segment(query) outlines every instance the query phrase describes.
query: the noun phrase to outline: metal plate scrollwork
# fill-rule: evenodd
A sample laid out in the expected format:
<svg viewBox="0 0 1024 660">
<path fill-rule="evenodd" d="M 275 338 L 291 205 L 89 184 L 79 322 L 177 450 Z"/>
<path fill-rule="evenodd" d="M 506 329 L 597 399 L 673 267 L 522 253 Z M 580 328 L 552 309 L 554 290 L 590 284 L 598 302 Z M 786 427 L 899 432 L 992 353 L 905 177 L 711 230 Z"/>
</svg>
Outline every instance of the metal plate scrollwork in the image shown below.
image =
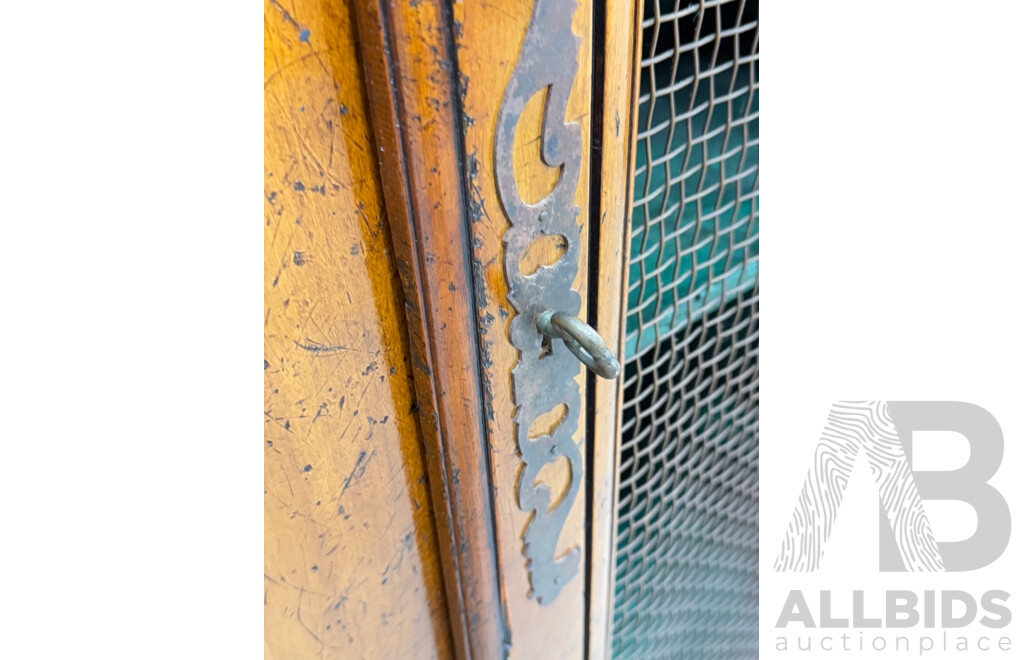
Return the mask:
<svg viewBox="0 0 1024 660">
<path fill-rule="evenodd" d="M 523 464 L 517 480 L 517 506 L 531 515 L 523 536 L 523 551 L 532 589 L 530 596 L 543 605 L 550 604 L 579 569 L 581 549 L 575 546 L 559 558 L 555 556 L 559 536 L 582 483 L 583 467 L 580 449 L 573 440 L 580 414 L 580 392 L 575 377 L 580 373 L 580 363 L 565 346 L 550 346 L 536 327 L 537 317 L 549 307 L 576 316 L 582 307 L 579 293 L 571 288 L 577 273 L 580 244 L 579 208 L 573 204 L 581 169 L 582 135 L 579 123 L 565 123 L 568 100 L 578 66 L 579 37 L 570 31 L 576 0 L 535 0 L 529 25 L 516 66 L 506 88 L 497 121 L 494 143 L 496 181 L 501 203 L 511 225 L 504 233 L 504 270 L 508 285 L 508 299 L 516 313 L 509 325 L 509 340 L 518 350 L 518 361 L 512 372 L 512 394 L 515 406 L 515 439 Z M 536 204 L 526 204 L 519 194 L 513 170 L 513 143 L 519 116 L 533 95 L 546 93 L 540 154 L 548 166 L 562 169 L 553 191 Z M 567 246 L 559 260 L 528 275 L 520 273 L 520 259 L 529 245 L 541 236 L 563 236 Z M 535 483 L 543 466 L 566 458 L 569 466 L 569 483 L 561 499 L 551 508 L 551 487 Z M 564 415 L 554 428 L 539 437 L 529 437 L 528 430 L 533 420 L 564 405 Z"/>
</svg>

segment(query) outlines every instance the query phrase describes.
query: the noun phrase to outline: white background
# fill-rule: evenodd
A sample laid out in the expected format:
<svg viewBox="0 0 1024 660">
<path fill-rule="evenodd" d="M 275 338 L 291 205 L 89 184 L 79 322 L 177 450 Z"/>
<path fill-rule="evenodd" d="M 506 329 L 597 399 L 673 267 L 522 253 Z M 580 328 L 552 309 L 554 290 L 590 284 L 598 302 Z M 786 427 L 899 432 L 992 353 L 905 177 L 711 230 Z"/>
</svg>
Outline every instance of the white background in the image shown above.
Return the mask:
<svg viewBox="0 0 1024 660">
<path fill-rule="evenodd" d="M 850 486 L 819 572 L 805 575 L 775 573 L 772 567 L 832 401 L 841 399 L 958 400 L 979 404 L 995 416 L 1004 432 L 1005 453 L 1001 469 L 991 483 L 1007 498 L 1015 524 L 1024 520 L 1024 406 L 1024 370 L 1021 257 L 1024 246 L 1024 109 L 1021 105 L 1023 3 L 908 2 L 870 3 L 780 1 L 763 3 L 761 50 L 761 470 L 761 658 L 838 657 L 843 653 L 775 653 L 775 624 L 789 589 L 803 589 L 813 605 L 818 589 L 833 588 L 837 595 L 855 588 L 878 594 L 885 589 L 963 589 L 977 594 L 994 587 L 1008 591 L 1015 622 L 999 632 L 971 627 L 966 634 L 1010 635 L 1015 652 L 951 654 L 947 657 L 1023 657 L 1024 580 L 1017 564 L 1023 548 L 1016 532 L 1001 559 L 986 569 L 954 575 L 879 574 L 878 570 L 877 495 L 866 469 L 859 470 Z M 970 512 L 925 503 L 939 533 L 967 535 L 974 527 Z M 870 652 L 864 657 L 918 657 L 916 652 L 889 655 Z M 839 614 L 849 614 L 849 601 L 836 605 Z"/>
<path fill-rule="evenodd" d="M 51 0 L 5 4 L 0 63 L 0 450 L 0 659 L 245 659 L 261 657 L 262 649 L 262 402 L 263 4 L 258 2 L 146 2 L 114 0 L 100 4 Z"/>
</svg>

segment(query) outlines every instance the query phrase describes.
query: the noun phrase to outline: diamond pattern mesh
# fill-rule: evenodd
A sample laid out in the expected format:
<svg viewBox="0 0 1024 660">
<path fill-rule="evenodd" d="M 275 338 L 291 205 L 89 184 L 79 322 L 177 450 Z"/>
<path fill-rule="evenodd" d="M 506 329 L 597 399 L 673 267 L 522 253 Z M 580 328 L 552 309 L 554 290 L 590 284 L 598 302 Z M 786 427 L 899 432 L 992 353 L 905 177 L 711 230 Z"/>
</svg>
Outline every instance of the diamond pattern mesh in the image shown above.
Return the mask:
<svg viewBox="0 0 1024 660">
<path fill-rule="evenodd" d="M 631 227 L 617 543 L 613 649 L 615 658 L 757 658 L 758 585 L 758 9 L 756 0 L 685 3 L 678 0 L 645 0 L 634 201 Z"/>
</svg>

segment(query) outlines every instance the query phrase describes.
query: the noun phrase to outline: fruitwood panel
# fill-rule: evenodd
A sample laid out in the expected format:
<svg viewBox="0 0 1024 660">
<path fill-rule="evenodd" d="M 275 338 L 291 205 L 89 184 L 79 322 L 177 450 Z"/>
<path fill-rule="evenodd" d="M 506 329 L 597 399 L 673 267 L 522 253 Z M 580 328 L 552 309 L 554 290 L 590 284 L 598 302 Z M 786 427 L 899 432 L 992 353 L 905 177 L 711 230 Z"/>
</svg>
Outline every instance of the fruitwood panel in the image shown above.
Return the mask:
<svg viewBox="0 0 1024 660">
<path fill-rule="evenodd" d="M 316 658 L 449 658 L 452 652 L 436 534 L 416 417 L 403 297 L 382 202 L 381 189 L 363 82 L 356 58 L 355 31 L 347 4 L 296 0 L 285 7 L 272 0 L 265 5 L 265 494 L 265 657 L 277 660 Z"/>
<path fill-rule="evenodd" d="M 581 658 L 584 644 L 585 563 L 552 605 L 543 606 L 531 598 L 522 539 L 528 517 L 516 503 L 516 481 L 522 468 L 513 436 L 510 376 L 518 355 L 508 340 L 509 307 L 502 261 L 502 237 L 509 224 L 496 199 L 493 156 L 495 120 L 530 18 L 533 2 L 489 3 L 473 0 L 452 6 L 436 0 L 396 4 L 367 0 L 357 3 L 363 63 L 367 71 L 387 202 L 406 293 L 422 425 L 434 439 L 427 442 L 435 503 L 444 533 L 451 535 L 453 561 L 445 566 L 457 650 L 468 657 Z M 543 91 L 525 110 L 513 150 L 514 169 L 525 198 L 541 198 L 548 192 L 559 174 L 539 161 Z M 574 13 L 573 29 L 581 38 L 578 72 L 565 121 L 580 123 L 583 145 L 589 141 L 590 6 L 582 6 Z M 585 501 L 581 490 L 559 543 L 559 554 L 576 546 L 586 554 Z M 582 174 L 575 196 L 582 224 L 588 216 L 588 152 L 583 150 Z M 561 249 L 556 240 L 531 252 L 524 270 L 549 262 Z M 557 495 L 567 481 L 567 473 L 553 470 L 540 476 Z M 586 296 L 586 253 L 584 249 L 575 287 Z M 576 428 L 576 442 L 583 443 L 585 425 Z M 588 231 L 584 225 L 580 244 L 587 245 Z M 584 377 L 580 366 L 576 377 L 582 389 Z"/>
<path fill-rule="evenodd" d="M 483 418 L 486 406 L 475 317 L 477 307 L 464 192 L 455 71 L 450 56 L 452 46 L 448 7 L 439 0 L 389 4 L 375 0 L 361 0 L 357 4 L 362 59 L 368 81 L 388 212 L 394 229 L 393 238 L 405 290 L 421 425 L 425 435 L 434 507 L 440 526 L 448 601 L 456 653 L 461 658 L 495 658 L 505 656 L 508 638 L 495 549 L 492 491 Z"/>
</svg>

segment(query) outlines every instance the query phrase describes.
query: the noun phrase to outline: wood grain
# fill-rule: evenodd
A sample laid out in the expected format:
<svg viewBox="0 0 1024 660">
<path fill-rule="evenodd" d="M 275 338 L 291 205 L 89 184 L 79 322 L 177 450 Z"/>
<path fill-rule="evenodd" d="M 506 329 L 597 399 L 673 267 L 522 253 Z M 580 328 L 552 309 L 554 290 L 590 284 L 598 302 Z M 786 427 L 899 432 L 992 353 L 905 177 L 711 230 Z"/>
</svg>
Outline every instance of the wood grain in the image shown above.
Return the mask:
<svg viewBox="0 0 1024 660">
<path fill-rule="evenodd" d="M 588 559 L 551 606 L 531 599 L 521 540 L 528 519 L 515 502 L 521 463 L 514 443 L 511 373 L 518 354 L 507 338 L 513 310 L 506 299 L 502 237 L 508 226 L 494 182 L 494 126 L 530 18 L 533 0 L 393 3 L 377 0 L 283 6 L 272 0 L 266 6 L 267 283 L 266 657 L 358 657 L 561 658 L 606 657 L 609 640 L 619 393 L 617 384 L 577 374 L 582 397 L 589 389 L 589 421 L 574 434 L 588 465 L 589 488 L 581 489 L 560 537 L 558 553 L 578 546 Z M 598 0 L 600 60 L 592 60 L 594 6 L 579 2 L 571 28 L 582 40 L 566 121 L 580 124 L 584 148 L 577 192 L 582 248 L 575 288 L 583 295 L 585 317 L 621 352 L 622 262 L 632 177 L 636 8 L 619 0 Z M 527 202 L 545 197 L 560 173 L 543 163 L 539 153 L 545 92 L 539 92 L 521 114 L 512 155 L 517 184 Z M 552 262 L 565 250 L 557 240 L 533 245 L 520 265 L 525 273 Z M 569 474 L 557 463 L 540 475 L 557 496 Z"/>
<path fill-rule="evenodd" d="M 503 658 L 509 643 L 502 580 L 496 554 L 492 481 L 484 422 L 489 404 L 476 324 L 480 301 L 476 298 L 457 100 L 459 91 L 452 54 L 451 22 L 446 3 L 434 0 L 389 4 L 375 0 L 364 0 L 356 3 L 364 68 L 367 75 L 388 210 L 394 229 L 393 237 L 404 286 L 421 423 L 425 435 L 434 506 L 441 529 L 443 559 L 455 649 L 459 658 Z"/>
<path fill-rule="evenodd" d="M 640 34 L 643 3 L 624 0 L 603 0 L 601 21 L 595 30 L 595 38 L 603 38 L 603 51 L 595 60 L 594 84 L 597 88 L 595 105 L 601 112 L 594 117 L 595 132 L 600 132 L 600 140 L 595 140 L 595 186 L 599 208 L 596 215 L 598 228 L 592 247 L 596 253 L 596 278 L 591 284 L 592 313 L 590 321 L 621 360 L 624 355 L 624 320 L 628 251 L 627 239 L 632 205 L 634 146 L 636 141 Z M 588 634 L 588 657 L 596 660 L 610 657 L 614 587 L 615 538 L 617 504 L 617 482 L 622 400 L 621 379 L 612 381 L 590 377 L 593 447 L 591 469 L 592 499 Z"/>
<path fill-rule="evenodd" d="M 347 4 L 297 0 L 282 6 L 272 0 L 265 4 L 265 567 L 264 571 L 265 657 L 279 660 L 314 658 L 449 658 L 452 648 L 437 541 L 416 416 L 403 296 L 385 216 L 364 87 L 355 53 L 355 31 Z"/>
</svg>

